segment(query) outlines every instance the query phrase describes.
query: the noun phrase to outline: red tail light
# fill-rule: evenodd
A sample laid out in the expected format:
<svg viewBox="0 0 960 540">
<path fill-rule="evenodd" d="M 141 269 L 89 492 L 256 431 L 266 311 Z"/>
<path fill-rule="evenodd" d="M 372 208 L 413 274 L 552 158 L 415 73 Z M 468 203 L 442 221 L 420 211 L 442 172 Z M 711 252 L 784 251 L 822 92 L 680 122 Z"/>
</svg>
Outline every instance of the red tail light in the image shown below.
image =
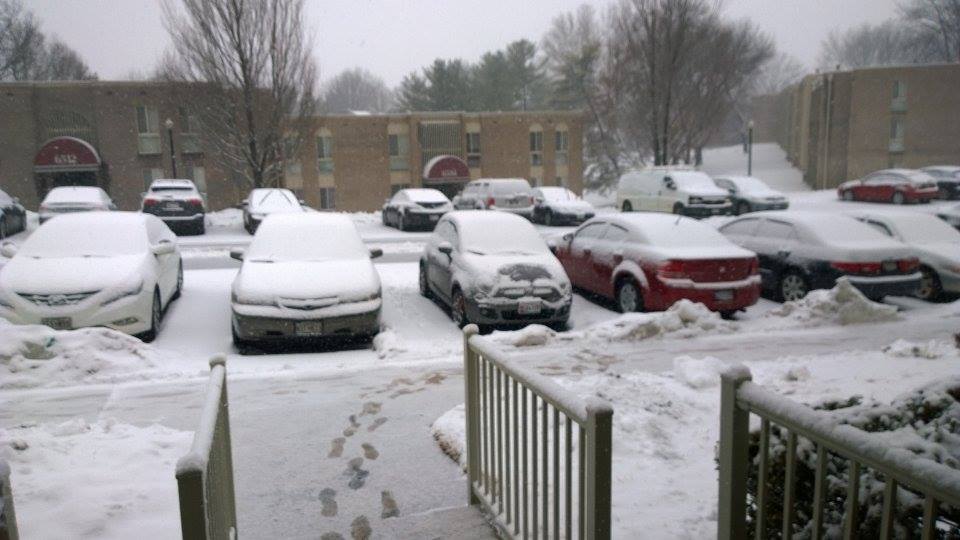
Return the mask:
<svg viewBox="0 0 960 540">
<path fill-rule="evenodd" d="M 187 200 L 188 203 L 195 206 L 202 206 L 203 203 L 201 198 L 192 198 Z"/>
<path fill-rule="evenodd" d="M 495 206 L 495 200 L 493 197 L 489 197 L 486 202 L 486 205 L 489 207 Z"/>
<path fill-rule="evenodd" d="M 846 274 L 865 275 L 876 275 L 881 272 L 882 264 L 879 262 L 833 262 L 829 264 L 835 269 Z"/>
<path fill-rule="evenodd" d="M 146 207 L 150 207 L 159 204 L 159 202 L 157 199 L 147 198 L 143 200 L 143 206 Z"/>
<path fill-rule="evenodd" d="M 915 258 L 909 259 L 903 259 L 897 261 L 898 269 L 903 273 L 912 273 L 918 270 L 919 266 L 919 260 Z"/>
<path fill-rule="evenodd" d="M 657 273 L 659 277 L 667 279 L 681 279 L 687 277 L 684 267 L 683 261 L 673 260 L 667 260 L 658 267 Z"/>
</svg>

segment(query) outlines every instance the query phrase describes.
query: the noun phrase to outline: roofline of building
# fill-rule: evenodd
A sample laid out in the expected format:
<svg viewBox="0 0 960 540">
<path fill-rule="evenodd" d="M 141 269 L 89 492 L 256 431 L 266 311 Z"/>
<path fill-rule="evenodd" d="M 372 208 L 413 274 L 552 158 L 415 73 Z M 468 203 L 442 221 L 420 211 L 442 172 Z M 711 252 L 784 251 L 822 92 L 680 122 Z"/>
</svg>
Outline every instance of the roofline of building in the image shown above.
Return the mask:
<svg viewBox="0 0 960 540">
<path fill-rule="evenodd" d="M 427 116 L 437 118 L 476 117 L 507 116 L 556 116 L 579 117 L 586 112 L 580 109 L 570 110 L 543 109 L 545 110 L 489 111 L 409 111 L 361 114 L 339 113 L 317 114 L 313 116 L 317 118 L 348 119 L 377 118 L 404 118 L 412 116 Z"/>
<path fill-rule="evenodd" d="M 818 76 L 842 73 L 855 73 L 859 72 L 893 70 L 914 69 L 932 69 L 951 68 L 960 69 L 960 63 L 956 62 L 939 62 L 935 63 L 911 64 L 901 64 L 877 66 L 872 66 L 847 69 L 824 71 L 809 74 L 808 76 Z"/>
</svg>

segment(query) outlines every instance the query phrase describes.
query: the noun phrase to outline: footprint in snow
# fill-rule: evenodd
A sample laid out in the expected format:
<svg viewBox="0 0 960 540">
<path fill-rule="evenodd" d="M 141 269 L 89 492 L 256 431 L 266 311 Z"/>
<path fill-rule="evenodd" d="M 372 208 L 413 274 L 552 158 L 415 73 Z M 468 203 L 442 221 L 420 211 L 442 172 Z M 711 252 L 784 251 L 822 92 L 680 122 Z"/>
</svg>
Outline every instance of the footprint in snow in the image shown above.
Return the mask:
<svg viewBox="0 0 960 540">
<path fill-rule="evenodd" d="M 369 460 L 375 460 L 379 457 L 379 453 L 377 449 L 373 445 L 369 443 L 363 443 L 361 446 L 364 452 L 364 457 Z"/>
<path fill-rule="evenodd" d="M 388 419 L 385 417 L 378 417 L 373 423 L 373 424 L 368 427 L 368 432 L 372 432 L 376 430 L 379 426 L 383 425 Z"/>
<path fill-rule="evenodd" d="M 320 492 L 319 499 L 322 504 L 321 516 L 330 517 L 336 516 L 338 511 L 338 506 L 335 499 L 336 491 L 330 488 L 325 488 Z"/>
<path fill-rule="evenodd" d="M 396 501 L 393 495 L 390 491 L 382 491 L 381 498 L 382 506 L 381 519 L 385 519 L 393 517 L 399 516 L 400 512 Z"/>
<path fill-rule="evenodd" d="M 366 516 L 360 515 L 351 523 L 351 535 L 354 540 L 366 540 L 370 538 L 372 534 L 372 530 Z"/>
<path fill-rule="evenodd" d="M 345 472 L 346 475 L 351 477 L 348 486 L 354 490 L 362 488 L 364 486 L 366 477 L 369 475 L 369 471 L 360 468 L 364 460 L 363 458 L 358 457 L 350 460 L 348 464 L 348 468 Z"/>
<path fill-rule="evenodd" d="M 344 446 L 346 439 L 342 437 L 337 438 L 332 440 L 332 444 L 330 452 L 328 454 L 328 458 L 336 458 L 341 456 L 343 452 Z"/>
</svg>

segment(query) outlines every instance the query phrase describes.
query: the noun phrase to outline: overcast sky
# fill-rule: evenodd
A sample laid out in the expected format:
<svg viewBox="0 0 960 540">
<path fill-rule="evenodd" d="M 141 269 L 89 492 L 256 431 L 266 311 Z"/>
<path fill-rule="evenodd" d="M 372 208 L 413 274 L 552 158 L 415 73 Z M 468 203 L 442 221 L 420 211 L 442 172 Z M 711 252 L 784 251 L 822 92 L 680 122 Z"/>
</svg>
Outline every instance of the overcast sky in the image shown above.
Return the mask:
<svg viewBox="0 0 960 540">
<path fill-rule="evenodd" d="M 307 0 L 309 21 L 315 34 L 316 54 L 323 80 L 346 68 L 361 66 L 381 76 L 392 87 L 406 74 L 440 58 L 460 57 L 474 62 L 486 51 L 503 47 L 508 42 L 525 37 L 538 42 L 554 15 L 575 9 L 583 0 Z M 37 14 L 46 32 L 57 36 L 78 51 L 102 79 L 123 79 L 133 72 L 148 73 L 170 41 L 163 26 L 159 0 L 24 0 L 25 5 Z M 779 49 L 792 54 L 810 67 L 815 64 L 820 42 L 832 28 L 845 28 L 867 22 L 879 22 L 896 14 L 896 0 L 724 0 L 724 14 L 730 18 L 749 18 L 774 38 Z M 609 1 L 593 1 L 598 8 L 607 5 Z"/>
</svg>

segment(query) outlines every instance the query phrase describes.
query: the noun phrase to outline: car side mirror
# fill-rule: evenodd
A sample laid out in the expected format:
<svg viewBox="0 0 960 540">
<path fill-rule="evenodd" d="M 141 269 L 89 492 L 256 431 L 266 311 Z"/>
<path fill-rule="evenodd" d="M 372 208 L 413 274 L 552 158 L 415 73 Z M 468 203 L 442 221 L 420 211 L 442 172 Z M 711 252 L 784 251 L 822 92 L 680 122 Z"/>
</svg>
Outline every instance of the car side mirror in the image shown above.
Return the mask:
<svg viewBox="0 0 960 540">
<path fill-rule="evenodd" d="M 573 238 L 573 234 L 571 233 L 566 233 L 561 237 L 564 242 L 569 243 Z"/>
<path fill-rule="evenodd" d="M 437 248 L 440 252 L 445 254 L 449 256 L 451 255 L 453 250 L 453 246 L 448 242 L 444 241 L 439 244 Z"/>
<path fill-rule="evenodd" d="M 176 246 L 171 242 L 166 240 L 162 240 L 161 242 L 151 247 L 151 249 L 154 255 L 158 256 L 171 254 L 175 252 Z"/>
<path fill-rule="evenodd" d="M 546 243 L 551 252 L 556 252 L 559 247 L 559 243 L 555 237 L 551 237 L 546 240 Z"/>
<path fill-rule="evenodd" d="M 244 248 L 234 248 L 230 250 L 230 256 L 231 258 L 239 261 L 243 261 L 245 252 Z"/>
<path fill-rule="evenodd" d="M 19 248 L 17 244 L 8 241 L 0 245 L 0 255 L 7 258 L 13 258 L 17 253 Z"/>
<path fill-rule="evenodd" d="M 370 258 L 373 259 L 379 258 L 383 256 L 383 250 L 380 248 L 373 248 L 369 250 L 370 254 Z"/>
</svg>

